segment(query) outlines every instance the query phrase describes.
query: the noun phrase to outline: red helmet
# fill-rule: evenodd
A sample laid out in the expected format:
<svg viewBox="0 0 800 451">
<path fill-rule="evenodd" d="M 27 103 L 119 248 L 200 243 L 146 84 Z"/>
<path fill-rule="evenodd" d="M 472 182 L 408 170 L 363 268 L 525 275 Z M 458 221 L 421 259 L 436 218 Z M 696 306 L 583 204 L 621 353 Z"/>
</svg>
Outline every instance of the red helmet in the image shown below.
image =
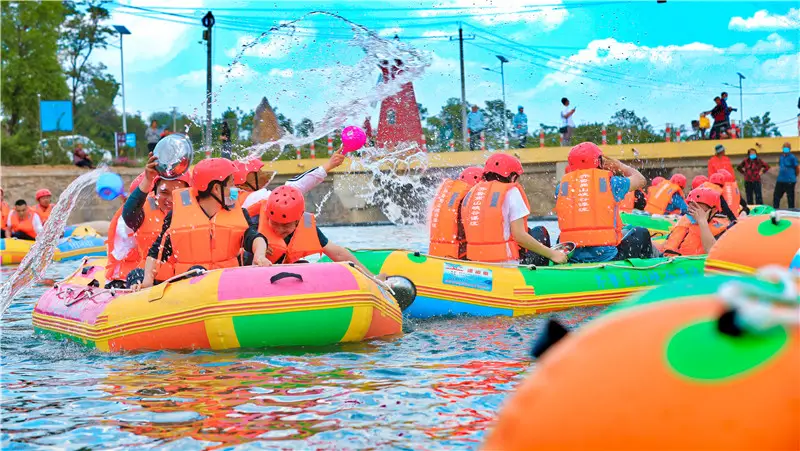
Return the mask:
<svg viewBox="0 0 800 451">
<path fill-rule="evenodd" d="M 687 195 L 686 200 L 688 202 L 694 202 L 704 204 L 717 209 L 721 209 L 720 194 L 711 189 L 701 187 L 694 189 Z"/>
<path fill-rule="evenodd" d="M 267 200 L 266 213 L 271 221 L 282 224 L 290 223 L 301 219 L 305 211 L 305 204 L 302 192 L 296 187 L 283 185 L 277 188 L 272 192 Z"/>
<path fill-rule="evenodd" d="M 733 174 L 725 169 L 719 169 L 717 172 L 723 175 L 724 179 L 724 182 L 735 182 L 735 178 Z"/>
<path fill-rule="evenodd" d="M 241 185 L 246 182 L 246 178 L 249 173 L 258 172 L 264 165 L 263 161 L 258 158 L 250 158 L 244 161 L 238 161 L 234 162 L 237 169 L 236 173 L 234 175 L 234 183 L 237 185 Z"/>
<path fill-rule="evenodd" d="M 195 165 L 192 175 L 192 179 L 194 182 L 194 187 L 200 192 L 207 190 L 211 182 L 216 181 L 223 181 L 230 177 L 236 172 L 236 168 L 232 161 L 222 158 L 209 158 L 201 161 Z"/>
<path fill-rule="evenodd" d="M 39 189 L 35 194 L 35 198 L 37 201 L 41 198 L 47 196 L 52 196 L 51 192 L 47 189 Z"/>
<path fill-rule="evenodd" d="M 480 167 L 468 167 L 463 170 L 460 175 L 458 179 L 466 183 L 470 186 L 474 186 L 481 180 L 483 173 L 484 169 Z"/>
<path fill-rule="evenodd" d="M 709 179 L 710 182 L 717 185 L 721 187 L 724 185 L 725 181 L 725 177 L 722 173 L 718 172 L 716 173 L 711 175 Z"/>
<path fill-rule="evenodd" d="M 145 172 L 143 172 L 137 176 L 131 183 L 129 186 L 129 192 L 133 192 L 141 183 L 145 176 Z"/>
<path fill-rule="evenodd" d="M 700 186 L 704 183 L 709 181 L 709 180 L 706 176 L 702 175 L 698 175 L 693 178 L 692 183 L 692 189 L 698 188 Z"/>
<path fill-rule="evenodd" d="M 677 173 L 670 178 L 670 182 L 675 184 L 682 188 L 680 189 L 685 189 L 687 183 L 687 179 L 686 178 L 683 174 Z"/>
<path fill-rule="evenodd" d="M 520 175 L 523 173 L 523 168 L 520 161 L 513 156 L 502 153 L 495 153 L 488 158 L 483 169 L 483 174 L 494 173 L 504 177 L 508 177 L 513 173 Z"/>
<path fill-rule="evenodd" d="M 651 183 L 651 186 L 657 186 L 661 184 L 663 182 L 667 180 L 663 177 L 658 176 L 653 179 Z"/>
<path fill-rule="evenodd" d="M 568 157 L 568 163 L 571 170 L 595 169 L 600 167 L 601 162 L 600 161 L 603 154 L 601 149 L 595 144 L 591 142 L 583 142 L 573 147 L 570 151 Z"/>
</svg>

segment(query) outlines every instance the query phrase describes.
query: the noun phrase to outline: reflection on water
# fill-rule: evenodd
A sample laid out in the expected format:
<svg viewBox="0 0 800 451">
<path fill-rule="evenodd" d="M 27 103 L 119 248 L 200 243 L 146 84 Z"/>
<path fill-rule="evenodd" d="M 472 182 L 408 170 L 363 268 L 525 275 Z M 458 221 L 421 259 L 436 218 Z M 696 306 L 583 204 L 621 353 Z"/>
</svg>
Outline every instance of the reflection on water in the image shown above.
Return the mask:
<svg viewBox="0 0 800 451">
<path fill-rule="evenodd" d="M 48 287 L 36 285 L 12 302 L 2 322 L 2 402 L 2 448 L 54 447 L 75 449 L 139 446 L 185 449 L 256 448 L 328 449 L 399 448 L 427 449 L 476 448 L 499 406 L 530 366 L 528 356 L 533 335 L 544 318 L 455 318 L 407 323 L 404 337 L 311 349 L 294 348 L 264 351 L 171 353 L 162 352 L 128 355 L 107 355 L 33 335 L 30 314 L 36 298 Z M 328 228 L 325 232 L 339 243 L 356 247 L 384 247 L 396 243 L 412 243 L 414 249 L 424 245 L 424 232 L 417 227 Z M 557 315 L 562 323 L 576 326 L 602 312 L 601 307 L 562 312 Z M 46 276 L 57 279 L 73 271 L 77 262 L 53 263 Z M 10 267 L 1 270 L 6 278 Z"/>
</svg>

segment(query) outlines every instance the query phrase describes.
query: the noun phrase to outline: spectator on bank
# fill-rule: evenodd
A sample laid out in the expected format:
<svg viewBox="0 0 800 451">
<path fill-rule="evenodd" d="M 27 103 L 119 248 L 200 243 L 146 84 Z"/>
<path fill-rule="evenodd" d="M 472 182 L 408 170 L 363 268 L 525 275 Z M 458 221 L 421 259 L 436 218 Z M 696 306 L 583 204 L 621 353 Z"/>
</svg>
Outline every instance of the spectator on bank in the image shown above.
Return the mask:
<svg viewBox="0 0 800 451">
<path fill-rule="evenodd" d="M 706 132 L 710 127 L 710 121 L 708 117 L 708 113 L 706 112 L 700 113 L 699 122 L 700 139 L 706 139 Z"/>
<path fill-rule="evenodd" d="M 480 137 L 485 127 L 484 117 L 482 112 L 479 111 L 478 105 L 473 105 L 470 112 L 467 117 L 468 132 L 470 137 L 470 142 L 469 144 L 470 150 L 475 150 L 480 148 Z"/>
<path fill-rule="evenodd" d="M 222 124 L 220 134 L 220 139 L 222 147 L 221 152 L 221 157 L 232 161 L 232 154 L 231 131 L 227 121 L 223 121 Z"/>
<path fill-rule="evenodd" d="M 75 166 L 88 168 L 93 169 L 94 168 L 93 164 L 87 153 L 83 150 L 82 143 L 78 142 L 75 147 L 73 151 L 73 162 Z"/>
<path fill-rule="evenodd" d="M 759 158 L 756 148 L 750 148 L 747 155 L 737 167 L 738 171 L 744 175 L 746 195 L 748 205 L 763 204 L 761 180 L 761 176 L 770 169 L 769 165 Z"/>
<path fill-rule="evenodd" d="M 157 143 L 160 139 L 160 134 L 158 128 L 158 124 L 156 120 L 152 120 L 150 127 L 146 129 L 145 137 L 147 142 L 148 152 L 153 152 Z"/>
<path fill-rule="evenodd" d="M 163 131 L 161 133 L 159 137 L 159 140 L 171 134 L 173 134 L 172 133 L 169 128 L 167 128 L 165 127 Z"/>
<path fill-rule="evenodd" d="M 715 97 L 714 101 L 716 105 L 711 111 L 702 114 L 710 114 L 714 120 L 714 124 L 711 128 L 709 139 L 721 139 L 725 134 L 727 137 L 727 130 L 729 126 L 727 106 L 723 102 L 721 97 Z"/>
<path fill-rule="evenodd" d="M 725 147 L 721 144 L 715 145 L 715 155 L 710 158 L 708 162 L 708 177 L 718 172 L 721 168 L 727 170 L 731 175 L 735 173 L 729 158 L 725 154 Z"/>
<path fill-rule="evenodd" d="M 733 111 L 738 111 L 737 109 L 729 107 L 727 103 L 728 96 L 728 92 L 722 92 L 720 96 L 722 101 L 723 106 L 726 113 L 726 120 L 730 126 L 730 113 Z"/>
<path fill-rule="evenodd" d="M 779 171 L 776 182 L 773 198 L 773 207 L 778 209 L 783 195 L 786 194 L 787 198 L 788 208 L 791 209 L 795 208 L 795 190 L 798 174 L 800 174 L 800 167 L 797 157 L 791 153 L 791 146 L 789 142 L 785 142 L 779 160 Z"/>
<path fill-rule="evenodd" d="M 569 108 L 570 104 L 569 100 L 565 97 L 560 100 L 565 109 L 561 113 L 562 125 L 559 130 L 562 136 L 562 146 L 570 146 L 575 125 L 572 117 L 575 112 L 575 106 L 571 109 Z"/>
<path fill-rule="evenodd" d="M 518 148 L 524 148 L 526 144 L 527 137 L 528 131 L 528 121 L 527 116 L 524 112 L 524 107 L 520 105 L 518 108 L 518 113 L 514 115 L 513 120 L 513 125 L 519 141 Z"/>
</svg>

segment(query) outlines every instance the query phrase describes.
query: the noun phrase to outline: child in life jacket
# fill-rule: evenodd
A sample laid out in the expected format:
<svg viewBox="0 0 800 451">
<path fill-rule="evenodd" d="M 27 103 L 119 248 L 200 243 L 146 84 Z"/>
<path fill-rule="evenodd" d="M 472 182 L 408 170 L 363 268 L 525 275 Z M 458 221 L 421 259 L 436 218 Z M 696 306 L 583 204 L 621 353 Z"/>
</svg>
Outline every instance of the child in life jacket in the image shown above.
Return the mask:
<svg viewBox="0 0 800 451">
<path fill-rule="evenodd" d="M 428 222 L 429 228 L 429 254 L 433 256 L 456 259 L 466 259 L 466 244 L 463 225 L 460 214 L 463 200 L 471 188 L 483 179 L 483 167 L 469 167 L 464 169 L 456 180 L 446 179 L 441 183 L 431 205 Z"/>
<path fill-rule="evenodd" d="M 20 199 L 15 202 L 14 210 L 9 213 L 6 225 L 6 237 L 24 240 L 34 240 L 38 234 L 42 233 L 43 229 L 42 222 L 39 216 L 29 207 L 24 199 Z"/>
<path fill-rule="evenodd" d="M 687 198 L 689 205 L 689 213 L 682 217 L 670 233 L 665 243 L 664 250 L 664 255 L 682 255 L 682 256 L 707 254 L 715 242 L 728 228 L 727 222 L 714 217 L 721 209 L 719 192 L 703 187 L 698 187 L 690 192 Z"/>
<path fill-rule="evenodd" d="M 44 224 L 48 220 L 54 206 L 51 203 L 52 193 L 47 189 L 39 189 L 35 194 L 35 198 L 37 203 L 32 209 L 40 218 L 41 222 Z"/>
<path fill-rule="evenodd" d="M 145 288 L 163 280 L 156 279 L 159 267 L 167 264 L 174 275 L 181 274 L 198 267 L 208 270 L 240 266 L 243 251 L 253 252 L 253 264 L 259 266 L 271 266 L 267 253 L 267 240 L 251 222 L 247 211 L 239 206 L 232 197 L 233 175 L 236 171 L 235 165 L 229 160 L 221 158 L 209 158 L 201 161 L 193 168 L 191 188 L 173 191 L 173 209 L 165 216 L 162 231 L 149 250 L 145 267 L 144 281 L 140 285 Z"/>
<path fill-rule="evenodd" d="M 633 227 L 623 235 L 622 222 L 619 213 L 619 202 L 631 191 L 644 187 L 646 180 L 637 170 L 614 159 L 605 157 L 598 146 L 590 142 L 584 142 L 572 148 L 568 156 L 568 162 L 572 171 L 564 175 L 556 190 L 556 212 L 561 233 L 559 241 L 576 243 L 576 249 L 570 261 L 585 263 L 600 262 L 633 258 L 649 258 L 652 254 L 652 244 L 648 230 L 641 227 Z"/>
<path fill-rule="evenodd" d="M 330 241 L 316 224 L 316 219 L 314 215 L 305 211 L 305 205 L 303 193 L 297 188 L 292 186 L 282 186 L 275 189 L 267 200 L 262 206 L 258 229 L 260 235 L 265 236 L 270 244 L 266 256 L 272 264 L 289 264 L 303 262 L 304 257 L 323 254 L 335 262 L 351 262 L 368 275 L 372 274 L 367 268 L 363 266 L 349 250 Z M 385 275 L 379 274 L 378 279 L 385 279 Z"/>
<path fill-rule="evenodd" d="M 645 211 L 653 215 L 676 214 L 685 214 L 687 210 L 687 206 L 684 199 L 682 191 L 686 184 L 686 177 L 680 174 L 674 174 L 669 181 L 662 177 L 657 177 L 653 180 L 653 184 L 648 190 L 649 192 Z"/>
<path fill-rule="evenodd" d="M 461 213 L 465 234 L 467 260 L 496 263 L 547 265 L 549 260 L 557 264 L 566 263 L 567 257 L 564 253 L 549 247 L 549 236 L 542 226 L 530 231 L 527 226 L 527 219 L 530 213 L 529 203 L 518 180 L 523 171 L 520 161 L 512 156 L 497 152 L 488 158 L 484 167 L 482 181 L 476 184 L 464 197 Z"/>
</svg>

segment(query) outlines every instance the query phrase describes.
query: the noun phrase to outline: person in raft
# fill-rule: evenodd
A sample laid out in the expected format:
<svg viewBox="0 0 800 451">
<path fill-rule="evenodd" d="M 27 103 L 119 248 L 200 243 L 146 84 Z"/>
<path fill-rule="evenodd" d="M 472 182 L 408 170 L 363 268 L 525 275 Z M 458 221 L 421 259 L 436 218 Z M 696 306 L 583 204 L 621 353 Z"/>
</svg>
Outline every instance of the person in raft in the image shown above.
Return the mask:
<svg viewBox="0 0 800 451">
<path fill-rule="evenodd" d="M 513 156 L 501 153 L 495 153 L 488 158 L 484 166 L 482 180 L 470 189 L 464 198 L 461 210 L 461 217 L 465 234 L 467 260 L 480 262 L 535 265 L 543 266 L 549 264 L 548 259 L 557 264 L 566 263 L 567 257 L 565 253 L 549 248 L 549 236 L 544 228 L 540 226 L 530 231 L 527 226 L 527 220 L 530 213 L 530 206 L 519 179 L 523 171 L 520 161 Z"/>
<path fill-rule="evenodd" d="M 687 182 L 686 177 L 681 174 L 675 174 L 669 180 L 659 177 L 653 180 L 653 185 L 649 190 L 645 211 L 653 215 L 678 214 L 686 214 L 688 210 L 687 204 L 684 199 L 683 191 Z"/>
<path fill-rule="evenodd" d="M 732 223 L 736 222 L 737 216 L 728 205 L 723 195 L 726 177 L 721 173 L 715 173 L 699 186 L 713 191 L 720 195 L 720 213 L 726 217 Z"/>
<path fill-rule="evenodd" d="M 727 230 L 728 226 L 726 221 L 715 218 L 716 214 L 721 211 L 720 193 L 702 186 L 691 191 L 687 197 L 689 205 L 689 213 L 680 219 L 667 238 L 664 248 L 664 254 L 668 256 L 679 255 L 686 256 L 707 254 L 718 238 Z"/>
<path fill-rule="evenodd" d="M 723 176 L 722 192 L 721 195 L 735 215 L 738 217 L 742 215 L 742 213 L 749 214 L 750 210 L 745 200 L 740 193 L 737 182 L 732 172 L 725 169 L 721 169 L 717 172 Z"/>
<path fill-rule="evenodd" d="M 24 199 L 20 199 L 15 202 L 14 210 L 8 215 L 6 226 L 6 237 L 14 238 L 24 240 L 34 240 L 38 234 L 42 233 L 43 229 L 42 222 L 39 216 L 29 207 Z"/>
<path fill-rule="evenodd" d="M 267 255 L 267 240 L 250 221 L 247 211 L 239 207 L 233 197 L 233 178 L 236 168 L 232 161 L 222 158 L 208 158 L 197 163 L 192 173 L 192 187 L 173 191 L 173 209 L 165 216 L 162 231 L 153 243 L 148 253 L 141 287 L 146 288 L 162 281 L 156 278 L 161 266 L 171 266 L 170 273 L 177 275 L 199 267 L 208 270 L 239 266 L 243 251 L 252 252 L 255 266 L 271 266 Z"/>
<path fill-rule="evenodd" d="M 10 208 L 8 204 L 4 199 L 4 191 L 0 186 L 0 238 L 6 238 L 6 228 L 7 220 L 9 216 L 10 212 Z"/>
<path fill-rule="evenodd" d="M 619 215 L 619 202 L 631 191 L 644 187 L 646 180 L 639 171 L 616 160 L 604 156 L 600 148 L 592 142 L 583 142 L 572 148 L 568 156 L 568 163 L 572 171 L 564 175 L 556 190 L 556 205 L 555 210 L 561 232 L 559 242 L 575 242 L 576 248 L 570 260 L 580 263 L 602 262 L 635 258 L 649 258 L 652 254 L 652 245 L 648 229 L 634 226 L 623 235 L 621 219 Z"/>
<path fill-rule="evenodd" d="M 299 189 L 293 186 L 284 185 L 275 189 L 263 205 L 259 217 L 258 233 L 268 238 L 269 246 L 267 257 L 272 264 L 283 264 L 304 263 L 304 257 L 323 254 L 335 262 L 351 262 L 368 275 L 373 275 L 367 268 L 363 266 L 349 250 L 330 241 L 316 225 L 316 219 L 314 215 L 305 211 L 305 202 L 303 194 Z M 385 279 L 385 274 L 378 274 L 378 278 Z"/>
<path fill-rule="evenodd" d="M 242 207 L 247 209 L 251 217 L 255 218 L 259 213 L 264 202 L 269 198 L 271 191 L 266 188 L 271 178 L 266 177 L 260 172 L 264 164 L 259 158 L 250 158 L 246 160 L 233 162 L 237 167 L 237 171 L 234 176 L 234 183 L 239 190 L 238 199 L 241 203 Z M 289 179 L 285 184 L 299 189 L 304 195 L 323 182 L 330 172 L 341 165 L 345 158 L 340 147 L 329 159 L 326 163 Z"/>
<path fill-rule="evenodd" d="M 37 203 L 32 209 L 39 216 L 42 223 L 44 224 L 49 218 L 53 208 L 53 206 L 51 203 L 52 193 L 47 189 L 39 189 L 35 194 L 35 198 Z"/>
<path fill-rule="evenodd" d="M 466 244 L 463 224 L 461 220 L 461 213 L 462 203 L 469 190 L 483 179 L 483 167 L 469 167 L 464 169 L 456 180 L 446 179 L 439 186 L 430 208 L 428 221 L 429 229 L 429 254 L 433 256 L 462 260 L 466 258 Z"/>
</svg>

